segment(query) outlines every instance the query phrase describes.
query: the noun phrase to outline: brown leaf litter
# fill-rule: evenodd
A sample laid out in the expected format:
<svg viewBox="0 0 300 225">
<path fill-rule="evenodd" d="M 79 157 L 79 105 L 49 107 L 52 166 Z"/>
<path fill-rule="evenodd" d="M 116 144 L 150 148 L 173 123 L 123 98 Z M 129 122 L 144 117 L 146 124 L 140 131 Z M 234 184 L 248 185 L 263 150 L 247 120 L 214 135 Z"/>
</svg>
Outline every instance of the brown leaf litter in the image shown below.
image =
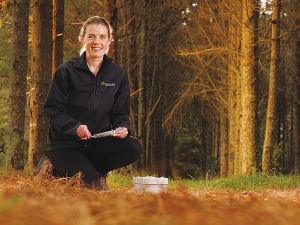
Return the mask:
<svg viewBox="0 0 300 225">
<path fill-rule="evenodd" d="M 0 185 L 0 224 L 9 225 L 14 224 L 47 225 L 64 225 L 68 224 L 81 225 L 111 225 L 118 224 L 122 225 L 143 224 L 149 225 L 151 224 L 160 225 L 173 224 L 171 225 L 200 224 L 209 225 L 220 224 L 275 225 L 284 224 L 293 225 L 300 224 L 300 203 L 300 193 L 298 189 L 288 190 L 267 190 L 260 192 L 237 192 L 225 190 L 207 191 L 202 190 L 192 191 L 186 188 L 168 188 L 166 193 L 155 194 L 147 193 L 137 193 L 131 188 L 120 190 L 96 191 L 82 187 L 82 183 L 79 177 L 55 179 L 35 180 L 23 178 L 17 174 L 4 177 Z"/>
</svg>

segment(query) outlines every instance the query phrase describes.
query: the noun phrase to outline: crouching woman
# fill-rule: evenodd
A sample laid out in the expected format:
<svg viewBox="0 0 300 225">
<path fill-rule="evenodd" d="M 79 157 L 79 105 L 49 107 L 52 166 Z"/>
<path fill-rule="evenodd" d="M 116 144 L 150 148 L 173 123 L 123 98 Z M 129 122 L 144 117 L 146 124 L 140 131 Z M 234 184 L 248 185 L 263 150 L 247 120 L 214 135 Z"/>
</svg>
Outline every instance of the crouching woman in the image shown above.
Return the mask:
<svg viewBox="0 0 300 225">
<path fill-rule="evenodd" d="M 104 190 L 108 189 L 106 182 L 107 173 L 117 168 L 123 167 L 136 161 L 141 155 L 142 149 L 138 139 L 130 136 L 129 111 L 130 92 L 129 87 L 128 77 L 124 69 L 114 63 L 107 55 L 108 48 L 112 40 L 111 28 L 108 22 L 99 16 L 95 16 L 88 19 L 83 25 L 81 29 L 79 39 L 83 45 L 79 57 L 68 61 L 59 66 L 54 76 L 45 102 L 44 109 L 50 125 L 49 128 L 47 142 L 47 154 L 41 159 L 37 170 L 34 175 L 42 174 L 47 163 L 51 163 L 58 172 L 65 176 L 72 176 L 79 172 L 83 174 L 82 179 L 92 187 L 100 190 Z M 117 131 L 112 136 L 100 138 L 91 138 L 92 134 L 113 130 Z"/>
</svg>

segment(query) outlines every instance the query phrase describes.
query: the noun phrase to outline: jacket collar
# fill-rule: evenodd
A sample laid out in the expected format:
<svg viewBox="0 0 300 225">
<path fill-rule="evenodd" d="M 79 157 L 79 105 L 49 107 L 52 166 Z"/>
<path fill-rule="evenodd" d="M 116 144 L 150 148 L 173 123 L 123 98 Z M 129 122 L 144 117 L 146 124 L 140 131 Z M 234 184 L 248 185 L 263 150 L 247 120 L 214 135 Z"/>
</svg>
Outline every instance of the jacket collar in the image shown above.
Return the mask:
<svg viewBox="0 0 300 225">
<path fill-rule="evenodd" d="M 86 52 L 82 53 L 78 58 L 77 57 L 74 64 L 73 65 L 74 67 L 89 70 L 89 68 L 86 61 Z M 104 64 L 100 67 L 106 68 L 109 64 L 111 64 L 113 60 L 105 54 L 103 58 L 103 62 L 101 63 Z"/>
</svg>

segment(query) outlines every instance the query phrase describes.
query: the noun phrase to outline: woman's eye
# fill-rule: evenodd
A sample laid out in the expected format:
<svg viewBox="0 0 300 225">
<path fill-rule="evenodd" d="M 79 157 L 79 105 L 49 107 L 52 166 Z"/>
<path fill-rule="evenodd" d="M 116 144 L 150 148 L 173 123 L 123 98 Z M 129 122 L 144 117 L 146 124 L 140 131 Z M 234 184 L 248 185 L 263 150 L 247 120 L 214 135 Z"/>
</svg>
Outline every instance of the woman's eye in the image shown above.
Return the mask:
<svg viewBox="0 0 300 225">
<path fill-rule="evenodd" d="M 106 36 L 102 36 L 100 37 L 102 40 L 106 38 Z"/>
<path fill-rule="evenodd" d="M 95 38 L 93 37 L 95 36 L 92 35 L 88 36 L 88 38 Z"/>
</svg>

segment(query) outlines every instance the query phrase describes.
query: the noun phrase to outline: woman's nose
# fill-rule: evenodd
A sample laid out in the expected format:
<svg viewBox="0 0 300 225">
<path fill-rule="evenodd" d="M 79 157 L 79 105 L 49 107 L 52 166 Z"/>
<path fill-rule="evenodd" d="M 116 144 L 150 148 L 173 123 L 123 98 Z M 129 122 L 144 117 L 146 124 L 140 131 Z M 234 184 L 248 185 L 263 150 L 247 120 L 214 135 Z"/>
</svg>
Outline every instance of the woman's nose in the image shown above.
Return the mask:
<svg viewBox="0 0 300 225">
<path fill-rule="evenodd" d="M 101 41 L 100 42 L 100 37 L 95 36 L 97 37 L 94 38 L 94 42 L 96 43 L 100 43 Z"/>
</svg>

